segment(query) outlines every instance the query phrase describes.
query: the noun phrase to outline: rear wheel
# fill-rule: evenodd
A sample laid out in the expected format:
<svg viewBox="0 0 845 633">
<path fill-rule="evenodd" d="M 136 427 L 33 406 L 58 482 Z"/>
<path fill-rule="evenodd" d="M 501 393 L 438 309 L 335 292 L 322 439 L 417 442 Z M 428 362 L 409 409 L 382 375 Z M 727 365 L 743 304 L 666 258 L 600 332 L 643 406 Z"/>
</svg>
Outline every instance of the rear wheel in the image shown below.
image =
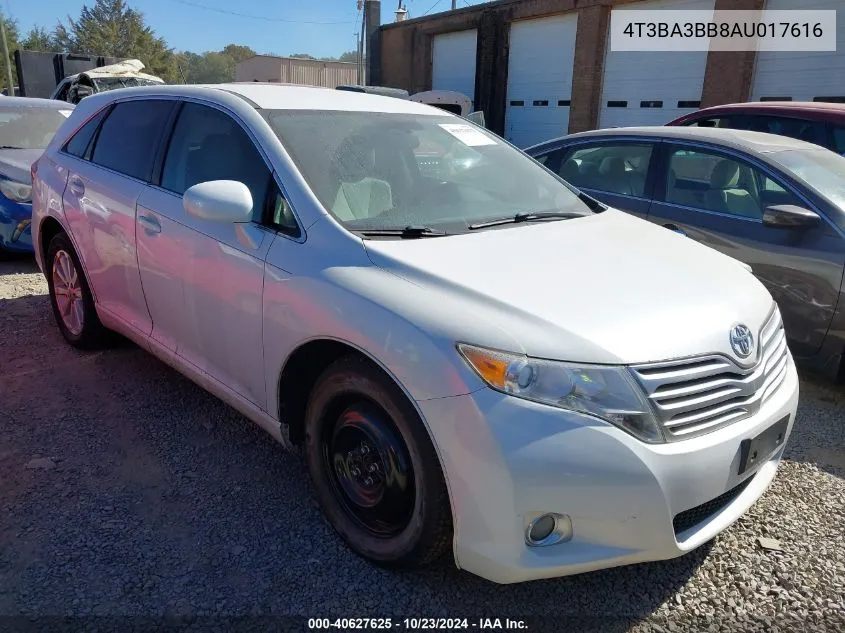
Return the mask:
<svg viewBox="0 0 845 633">
<path fill-rule="evenodd" d="M 45 270 L 53 312 L 58 326 L 63 336 L 72 346 L 82 349 L 94 349 L 103 347 L 112 341 L 111 333 L 100 323 L 91 293 L 78 258 L 68 236 L 59 232 L 48 245 Z"/>
<path fill-rule="evenodd" d="M 366 360 L 353 356 L 336 361 L 320 377 L 311 394 L 306 414 L 306 452 L 309 469 L 321 507 L 334 528 L 356 553 L 381 566 L 398 568 L 422 566 L 441 557 L 452 543 L 452 520 L 447 491 L 436 453 L 424 426 L 405 396 L 385 374 Z"/>
</svg>

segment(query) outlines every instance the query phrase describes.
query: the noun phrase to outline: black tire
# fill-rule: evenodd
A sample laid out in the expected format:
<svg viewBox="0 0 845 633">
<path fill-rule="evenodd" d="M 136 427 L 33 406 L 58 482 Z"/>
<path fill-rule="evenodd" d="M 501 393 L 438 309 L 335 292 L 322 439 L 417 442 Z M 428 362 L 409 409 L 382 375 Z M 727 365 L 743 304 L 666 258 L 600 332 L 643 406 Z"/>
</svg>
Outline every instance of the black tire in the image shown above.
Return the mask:
<svg viewBox="0 0 845 633">
<path fill-rule="evenodd" d="M 418 415 L 398 386 L 377 367 L 366 359 L 354 355 L 340 359 L 327 368 L 317 381 L 309 397 L 305 423 L 305 445 L 307 462 L 318 500 L 329 522 L 354 552 L 378 566 L 397 569 L 420 567 L 439 559 L 451 546 L 454 533 L 447 489 L 436 452 L 427 431 Z M 383 487 L 394 496 L 380 496 L 381 501 L 365 511 L 351 501 L 344 488 L 351 481 L 349 461 L 337 466 L 339 440 L 350 427 L 344 422 L 353 412 L 375 419 L 378 431 L 394 443 L 385 451 L 383 442 L 374 444 L 385 473 L 405 469 L 401 477 L 383 477 Z M 386 514 L 390 517 L 379 523 L 366 512 Z M 405 490 L 397 490 L 396 479 L 408 483 Z M 338 469 L 345 470 L 345 475 L 338 475 Z M 407 496 L 411 490 L 413 495 L 412 502 Z M 384 455 L 391 457 L 386 464 Z"/>
<path fill-rule="evenodd" d="M 47 250 L 44 273 L 47 279 L 51 304 L 59 330 L 67 342 L 74 347 L 87 350 L 100 349 L 111 345 L 114 341 L 114 335 L 102 325 L 97 314 L 92 294 L 78 257 L 68 236 L 61 232 L 52 238 Z M 68 325 L 59 306 L 54 275 L 54 270 L 59 259 L 67 255 L 75 270 L 81 302 L 81 328 L 77 328 Z"/>
</svg>

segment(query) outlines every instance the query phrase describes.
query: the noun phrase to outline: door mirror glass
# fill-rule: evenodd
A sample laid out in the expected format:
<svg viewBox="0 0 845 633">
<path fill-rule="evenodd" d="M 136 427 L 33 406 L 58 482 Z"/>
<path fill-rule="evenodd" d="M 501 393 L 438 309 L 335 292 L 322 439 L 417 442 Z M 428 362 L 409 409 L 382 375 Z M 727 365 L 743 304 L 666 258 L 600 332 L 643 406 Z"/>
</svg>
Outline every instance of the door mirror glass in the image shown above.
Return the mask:
<svg viewBox="0 0 845 633">
<path fill-rule="evenodd" d="M 83 85 L 76 85 L 76 101 L 78 102 L 94 93 L 93 88 L 89 86 Z"/>
<path fill-rule="evenodd" d="M 785 205 L 774 205 L 766 207 L 762 218 L 764 226 L 775 228 L 805 228 L 817 225 L 821 218 L 813 211 L 809 209 L 795 205 L 783 204 Z"/>
<path fill-rule="evenodd" d="M 252 221 L 253 201 L 249 188 L 241 182 L 229 180 L 216 180 L 203 182 L 192 186 L 185 191 L 183 197 L 183 207 L 188 214 L 196 218 L 210 221 L 235 223 Z"/>
</svg>

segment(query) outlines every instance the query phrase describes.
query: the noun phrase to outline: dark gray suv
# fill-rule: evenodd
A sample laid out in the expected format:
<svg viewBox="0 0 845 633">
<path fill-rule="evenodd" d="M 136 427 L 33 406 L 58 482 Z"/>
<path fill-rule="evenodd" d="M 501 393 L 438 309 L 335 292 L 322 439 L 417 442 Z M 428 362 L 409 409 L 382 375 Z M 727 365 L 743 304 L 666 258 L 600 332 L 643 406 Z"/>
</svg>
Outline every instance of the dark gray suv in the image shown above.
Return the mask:
<svg viewBox="0 0 845 633">
<path fill-rule="evenodd" d="M 787 137 L 755 132 L 714 128 L 664 127 L 617 128 L 578 133 L 530 147 L 525 151 L 575 187 L 606 204 L 661 225 L 747 263 L 779 302 L 792 355 L 832 378 L 841 378 L 845 345 L 845 303 L 841 299 L 845 266 L 845 158 L 820 146 Z M 672 294 L 672 288 L 655 288 L 656 293 Z M 702 309 L 706 309 L 707 298 L 702 296 Z"/>
</svg>

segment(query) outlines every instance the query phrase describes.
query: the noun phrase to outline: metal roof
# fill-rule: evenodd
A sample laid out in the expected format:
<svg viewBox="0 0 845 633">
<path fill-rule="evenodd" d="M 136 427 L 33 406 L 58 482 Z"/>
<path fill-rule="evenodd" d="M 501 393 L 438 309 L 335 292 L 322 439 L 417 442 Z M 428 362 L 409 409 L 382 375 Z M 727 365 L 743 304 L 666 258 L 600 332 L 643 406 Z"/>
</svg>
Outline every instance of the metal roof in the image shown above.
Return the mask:
<svg viewBox="0 0 845 633">
<path fill-rule="evenodd" d="M 783 136 L 752 131 L 717 128 L 656 126 L 608 128 L 577 133 L 538 144 L 529 149 L 570 142 L 580 139 L 619 136 L 645 137 L 706 142 L 757 153 L 768 153 L 787 150 L 802 149 L 822 149 L 820 146 Z"/>
</svg>

